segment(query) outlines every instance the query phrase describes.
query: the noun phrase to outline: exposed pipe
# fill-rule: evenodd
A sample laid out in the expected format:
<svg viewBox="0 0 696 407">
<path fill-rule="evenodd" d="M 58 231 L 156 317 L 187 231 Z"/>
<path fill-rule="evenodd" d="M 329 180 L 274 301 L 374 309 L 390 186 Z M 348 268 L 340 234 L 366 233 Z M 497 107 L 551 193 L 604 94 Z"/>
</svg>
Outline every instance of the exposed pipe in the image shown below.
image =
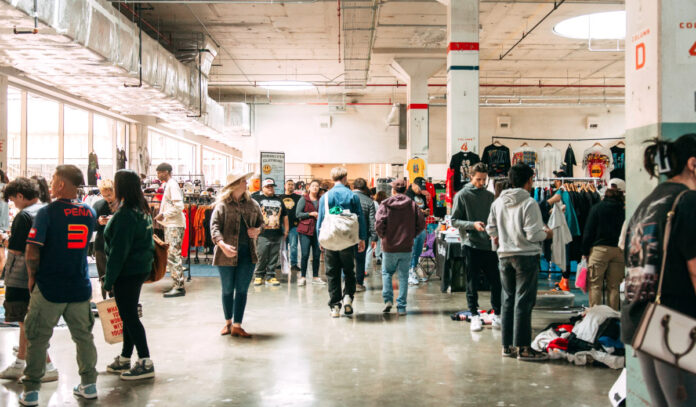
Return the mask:
<svg viewBox="0 0 696 407">
<path fill-rule="evenodd" d="M 145 20 L 142 20 L 143 24 L 144 24 L 154 32 L 160 38 L 169 45 L 171 45 L 171 40 L 167 38 L 159 31 L 149 23 Z M 116 2 L 123 6 L 127 10 L 135 17 L 136 17 L 140 20 L 141 18 L 140 13 L 138 13 L 125 3 L 134 3 L 132 2 L 125 2 L 120 0 L 111 2 Z M 142 10 L 142 8 L 136 4 L 135 8 Z"/>
<path fill-rule="evenodd" d="M 139 85 L 129 85 L 124 82 L 124 87 L 129 88 L 141 88 L 143 84 L 142 67 L 142 20 L 140 14 L 138 14 L 139 41 L 139 57 L 138 61 L 139 75 Z M 136 10 L 138 7 L 136 5 Z"/>
<path fill-rule="evenodd" d="M 37 1 L 39 0 L 34 0 L 34 8 L 33 12 L 34 26 L 33 30 L 17 30 L 16 26 L 13 27 L 13 31 L 15 35 L 24 34 L 38 34 L 38 10 Z"/>
<path fill-rule="evenodd" d="M 489 88 L 568 88 L 572 89 L 591 88 L 607 89 L 610 88 L 625 88 L 625 85 L 593 85 L 571 84 L 543 84 L 540 82 L 537 84 L 479 84 L 480 87 Z M 243 86 L 258 87 L 257 82 L 210 82 L 208 86 Z M 367 87 L 405 87 L 408 85 L 401 83 L 396 83 L 392 84 L 386 83 L 379 83 L 377 84 L 366 84 Z M 340 87 L 345 85 L 342 83 L 319 83 L 314 86 L 321 87 Z M 428 84 L 429 87 L 446 87 L 446 84 Z"/>
<path fill-rule="evenodd" d="M 338 26 L 338 62 L 340 65 L 341 61 L 341 29 L 342 31 L 341 22 L 341 1 L 337 0 L 337 4 Z"/>
<path fill-rule="evenodd" d="M 499 59 L 501 60 L 511 52 L 518 45 L 531 33 L 556 10 L 567 0 L 561 0 L 557 4 L 554 0 L 554 8 L 550 11 L 526 33 L 524 31 L 521 38 L 509 49 L 505 53 L 501 55 Z"/>
</svg>

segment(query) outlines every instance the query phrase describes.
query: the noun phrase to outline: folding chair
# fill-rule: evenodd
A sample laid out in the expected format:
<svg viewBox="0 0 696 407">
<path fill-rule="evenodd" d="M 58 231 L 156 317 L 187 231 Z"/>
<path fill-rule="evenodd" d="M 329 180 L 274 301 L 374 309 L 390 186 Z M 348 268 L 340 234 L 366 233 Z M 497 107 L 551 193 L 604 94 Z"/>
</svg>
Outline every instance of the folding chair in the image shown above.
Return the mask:
<svg viewBox="0 0 696 407">
<path fill-rule="evenodd" d="M 425 245 L 425 249 L 422 253 L 419 260 L 418 269 L 420 269 L 425 281 L 428 281 L 437 269 L 436 256 L 434 250 L 434 245 L 437 235 L 436 233 L 431 233 L 426 235 Z"/>
</svg>

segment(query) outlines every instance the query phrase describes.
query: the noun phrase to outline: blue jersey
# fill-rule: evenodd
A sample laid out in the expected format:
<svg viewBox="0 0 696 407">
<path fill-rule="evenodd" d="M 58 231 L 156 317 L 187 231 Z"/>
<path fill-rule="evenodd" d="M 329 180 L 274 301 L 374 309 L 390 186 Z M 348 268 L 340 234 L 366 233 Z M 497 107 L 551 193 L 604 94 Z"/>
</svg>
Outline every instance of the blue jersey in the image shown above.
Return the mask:
<svg viewBox="0 0 696 407">
<path fill-rule="evenodd" d="M 59 303 L 88 301 L 92 291 L 86 258 L 89 241 L 96 226 L 96 212 L 87 204 L 60 199 L 38 210 L 26 243 L 40 246 L 40 261 L 39 268 L 36 274 L 36 281 L 43 296 L 49 301 Z"/>
</svg>

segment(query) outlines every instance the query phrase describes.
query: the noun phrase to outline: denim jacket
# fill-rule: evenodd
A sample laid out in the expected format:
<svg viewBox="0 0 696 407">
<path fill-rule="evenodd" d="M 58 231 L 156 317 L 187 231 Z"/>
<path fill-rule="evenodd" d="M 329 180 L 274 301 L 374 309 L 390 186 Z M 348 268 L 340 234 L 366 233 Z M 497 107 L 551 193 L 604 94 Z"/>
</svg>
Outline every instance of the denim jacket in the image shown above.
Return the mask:
<svg viewBox="0 0 696 407">
<path fill-rule="evenodd" d="M 367 240 L 367 227 L 363 213 L 361 203 L 359 198 L 355 193 L 345 186 L 340 183 L 336 183 L 333 188 L 322 196 L 319 203 L 319 212 L 317 222 L 317 235 L 318 237 L 325 214 L 325 199 L 329 199 L 329 208 L 340 207 L 344 210 L 348 210 L 358 216 L 359 226 L 359 236 L 360 240 L 365 241 Z"/>
</svg>

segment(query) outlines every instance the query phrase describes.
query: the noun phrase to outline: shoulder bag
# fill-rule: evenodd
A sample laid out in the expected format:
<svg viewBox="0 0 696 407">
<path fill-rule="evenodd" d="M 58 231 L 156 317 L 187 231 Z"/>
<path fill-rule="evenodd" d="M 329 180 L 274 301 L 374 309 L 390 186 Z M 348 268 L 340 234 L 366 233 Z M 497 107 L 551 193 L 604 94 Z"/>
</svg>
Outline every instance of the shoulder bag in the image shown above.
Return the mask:
<svg viewBox="0 0 696 407">
<path fill-rule="evenodd" d="M 155 246 L 154 259 L 151 272 L 149 278 L 145 281 L 149 283 L 156 282 L 162 279 L 166 273 L 169 244 L 162 240 L 157 236 L 153 235 Z"/>
<path fill-rule="evenodd" d="M 353 213 L 343 214 L 331 214 L 329 206 L 329 191 L 325 196 L 325 214 L 319 232 L 318 241 L 323 248 L 333 251 L 340 251 L 359 243 L 359 223 L 357 215 Z"/>
<path fill-rule="evenodd" d="M 671 365 L 696 375 L 696 354 L 693 350 L 696 345 L 696 319 L 671 309 L 661 304 L 661 294 L 665 271 L 668 246 L 675 213 L 678 204 L 686 191 L 677 196 L 671 210 L 667 215 L 667 220 L 663 242 L 662 262 L 657 292 L 655 301 L 649 304 L 642 318 L 632 344 L 635 349 Z M 679 391 L 685 398 L 686 394 L 684 388 L 680 386 Z"/>
</svg>

